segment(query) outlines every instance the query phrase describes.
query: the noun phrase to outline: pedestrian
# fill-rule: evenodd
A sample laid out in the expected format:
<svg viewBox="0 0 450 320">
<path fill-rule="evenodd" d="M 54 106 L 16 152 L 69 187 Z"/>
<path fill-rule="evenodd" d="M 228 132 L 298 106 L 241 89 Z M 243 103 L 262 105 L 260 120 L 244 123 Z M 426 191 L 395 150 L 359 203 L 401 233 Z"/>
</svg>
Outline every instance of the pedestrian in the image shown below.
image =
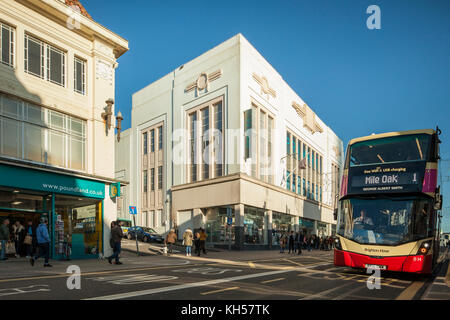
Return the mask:
<svg viewBox="0 0 450 320">
<path fill-rule="evenodd" d="M 284 233 L 281 237 L 280 242 L 280 253 L 284 253 L 285 248 L 286 244 L 286 236 Z"/>
<path fill-rule="evenodd" d="M 26 254 L 27 254 L 26 258 L 30 260 L 33 255 L 36 247 L 36 241 L 35 228 L 33 225 L 33 221 L 29 220 L 27 224 L 25 240 L 24 238 L 24 244 L 26 247 Z"/>
<path fill-rule="evenodd" d="M 313 236 L 309 235 L 307 241 L 307 246 L 308 252 L 311 252 L 312 250 L 312 240 L 313 242 L 312 237 Z"/>
<path fill-rule="evenodd" d="M 168 233 L 166 237 L 165 242 L 166 246 L 168 243 L 168 254 L 172 254 L 173 250 L 173 245 L 176 243 L 177 237 L 174 229 L 171 229 L 169 233 Z"/>
<path fill-rule="evenodd" d="M 294 253 L 298 252 L 299 248 L 298 249 L 299 245 L 299 232 L 297 232 L 295 233 L 294 242 Z"/>
<path fill-rule="evenodd" d="M 9 219 L 5 219 L 1 225 L 0 228 L 0 238 L 1 250 L 0 261 L 3 261 L 9 259 L 5 257 L 6 250 L 6 246 L 10 238 L 9 225 Z"/>
<path fill-rule="evenodd" d="M 188 228 L 189 229 L 186 229 L 183 235 L 183 243 L 186 247 L 186 256 L 191 256 L 191 253 L 193 241 L 193 234 L 192 230 Z"/>
<path fill-rule="evenodd" d="M 200 229 L 199 239 L 200 243 L 199 241 L 200 246 L 199 254 L 200 257 L 200 249 L 206 255 L 207 254 L 206 249 L 206 240 L 208 235 L 207 234 L 203 228 Z"/>
<path fill-rule="evenodd" d="M 121 226 L 115 221 L 111 223 L 112 228 L 111 231 L 111 242 L 110 244 L 113 249 L 113 254 L 109 257 L 107 258 L 109 263 L 112 264 L 112 259 L 115 259 L 115 265 L 119 265 L 123 264 L 120 260 L 119 256 L 121 252 L 121 243 L 123 236 L 123 232 Z"/>
<path fill-rule="evenodd" d="M 304 237 L 303 233 L 299 233 L 298 238 L 298 255 L 301 255 L 302 253 L 302 248 L 304 241 Z"/>
<path fill-rule="evenodd" d="M 289 236 L 288 244 L 289 250 L 289 255 L 291 252 L 291 250 L 294 254 L 294 244 L 295 240 L 293 231 L 292 230 Z"/>
<path fill-rule="evenodd" d="M 36 260 L 42 257 L 45 259 L 44 266 L 45 267 L 51 267 L 53 266 L 49 264 L 50 246 L 50 239 L 48 231 L 48 221 L 46 217 L 42 217 L 40 220 L 40 224 L 36 230 L 36 234 L 39 250 L 39 255 L 31 258 L 30 261 L 31 265 L 34 266 Z"/>
<path fill-rule="evenodd" d="M 25 236 L 25 229 L 21 223 L 17 220 L 14 225 L 13 228 L 13 236 L 15 247 L 15 257 L 18 258 L 20 257 L 23 245 L 23 243 Z"/>
</svg>

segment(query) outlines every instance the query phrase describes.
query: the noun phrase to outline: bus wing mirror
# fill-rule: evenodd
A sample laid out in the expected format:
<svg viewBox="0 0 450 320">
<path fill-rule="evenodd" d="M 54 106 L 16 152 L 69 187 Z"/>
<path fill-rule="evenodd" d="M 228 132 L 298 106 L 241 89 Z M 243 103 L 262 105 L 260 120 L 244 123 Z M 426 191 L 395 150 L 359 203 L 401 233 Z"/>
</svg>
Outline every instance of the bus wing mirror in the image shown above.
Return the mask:
<svg viewBox="0 0 450 320">
<path fill-rule="evenodd" d="M 436 201 L 435 200 L 434 209 L 437 210 L 442 210 L 443 196 L 441 195 L 436 196 L 438 197 Z"/>
</svg>

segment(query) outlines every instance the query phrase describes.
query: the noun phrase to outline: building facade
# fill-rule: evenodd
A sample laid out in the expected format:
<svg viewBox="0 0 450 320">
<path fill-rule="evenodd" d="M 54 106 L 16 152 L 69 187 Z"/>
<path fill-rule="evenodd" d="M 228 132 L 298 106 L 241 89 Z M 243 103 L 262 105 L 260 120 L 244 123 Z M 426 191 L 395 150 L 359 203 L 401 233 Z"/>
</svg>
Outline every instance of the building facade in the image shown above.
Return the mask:
<svg viewBox="0 0 450 320">
<path fill-rule="evenodd" d="M 0 10 L 0 221 L 8 218 L 13 223 L 19 220 L 23 225 L 31 221 L 36 225 L 43 215 L 49 219 L 52 257 L 56 259 L 62 257 L 69 243 L 72 248 L 72 258 L 87 258 L 109 253 L 110 222 L 116 218 L 116 206 L 115 193 L 118 185 L 114 177 L 115 119 L 114 97 L 116 60 L 128 50 L 128 42 L 94 21 L 78 0 L 35 0 L 25 1 L 3 0 Z"/>
<path fill-rule="evenodd" d="M 186 228 L 197 229 L 203 226 L 208 234 L 207 244 L 217 246 L 231 246 L 235 248 L 265 248 L 277 245 L 281 235 L 292 230 L 319 235 L 331 235 L 336 227 L 333 212 L 337 199 L 341 169 L 343 164 L 343 143 L 336 135 L 289 86 L 275 70 L 242 35 L 239 34 L 177 69 L 133 95 L 132 126 L 128 131 L 130 146 L 128 168 L 116 168 L 116 172 L 124 170 L 130 173 L 129 198 L 123 201 L 138 208 L 137 225 L 149 226 L 162 233 L 175 227 L 180 238 Z"/>
</svg>

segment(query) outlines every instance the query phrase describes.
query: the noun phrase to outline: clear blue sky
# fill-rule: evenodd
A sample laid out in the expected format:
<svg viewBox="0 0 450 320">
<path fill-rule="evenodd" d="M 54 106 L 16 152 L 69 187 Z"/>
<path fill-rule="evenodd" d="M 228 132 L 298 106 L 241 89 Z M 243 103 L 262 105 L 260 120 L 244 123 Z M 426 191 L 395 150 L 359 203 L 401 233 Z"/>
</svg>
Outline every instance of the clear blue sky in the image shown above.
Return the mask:
<svg viewBox="0 0 450 320">
<path fill-rule="evenodd" d="M 95 20 L 129 41 L 130 51 L 119 59 L 120 66 L 116 74 L 116 107 L 125 115 L 124 128 L 130 128 L 131 106 L 131 95 L 156 80 L 238 33 L 242 33 L 318 115 L 347 144 L 351 138 L 375 133 L 424 128 L 435 128 L 437 124 L 442 130 L 441 156 L 445 159 L 450 160 L 450 1 L 444 0 L 369 0 L 331 0 L 309 1 L 292 0 L 262 1 L 188 1 L 98 0 L 92 1 L 82 0 L 83 5 Z M 381 30 L 370 30 L 366 27 L 367 7 L 374 4 L 381 8 Z M 444 230 L 450 233 L 450 183 L 444 183 Z M 450 176 L 450 162 L 442 162 L 443 175 Z"/>
</svg>

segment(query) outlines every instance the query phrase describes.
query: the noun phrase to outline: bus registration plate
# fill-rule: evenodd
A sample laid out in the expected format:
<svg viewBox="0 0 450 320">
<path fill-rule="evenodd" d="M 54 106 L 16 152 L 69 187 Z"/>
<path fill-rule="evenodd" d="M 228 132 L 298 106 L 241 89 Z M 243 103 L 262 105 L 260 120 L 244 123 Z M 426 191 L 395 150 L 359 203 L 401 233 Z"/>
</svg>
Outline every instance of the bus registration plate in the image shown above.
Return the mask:
<svg viewBox="0 0 450 320">
<path fill-rule="evenodd" d="M 381 265 L 377 265 L 367 264 L 364 266 L 368 269 L 372 269 L 387 270 L 387 266 Z"/>
</svg>

